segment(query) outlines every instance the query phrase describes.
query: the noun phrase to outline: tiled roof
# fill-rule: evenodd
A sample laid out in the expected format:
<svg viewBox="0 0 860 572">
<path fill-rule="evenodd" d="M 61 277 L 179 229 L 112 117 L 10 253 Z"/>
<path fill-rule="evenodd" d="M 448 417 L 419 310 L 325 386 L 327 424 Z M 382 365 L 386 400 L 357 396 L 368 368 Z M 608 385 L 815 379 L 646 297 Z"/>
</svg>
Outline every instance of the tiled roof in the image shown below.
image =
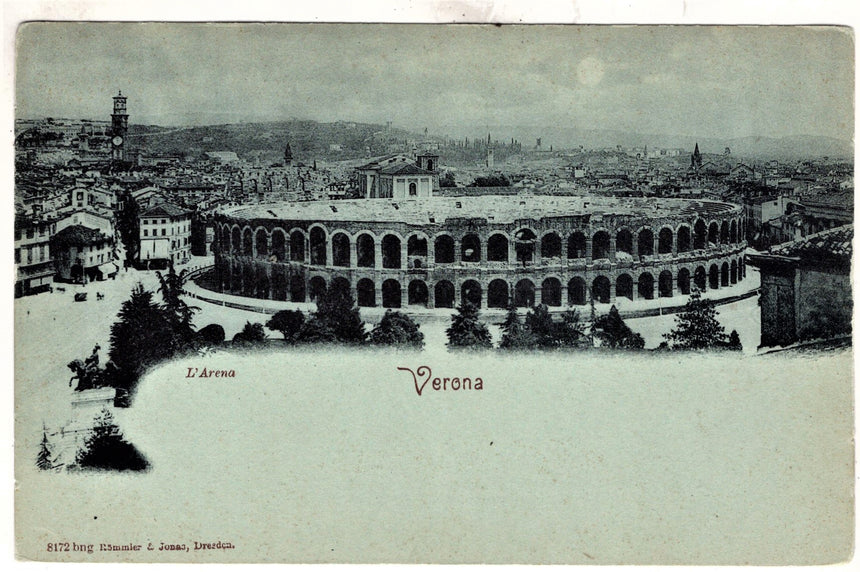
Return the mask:
<svg viewBox="0 0 860 572">
<path fill-rule="evenodd" d="M 770 252 L 777 255 L 813 259 L 823 257 L 843 257 L 850 260 L 852 254 L 853 224 L 849 224 L 810 235 L 799 240 L 773 247 Z"/>
<path fill-rule="evenodd" d="M 109 240 L 109 237 L 103 234 L 100 230 L 87 227 L 80 225 L 73 225 L 65 228 L 55 234 L 51 239 L 53 243 L 61 247 L 69 245 L 78 246 L 90 245 L 95 244 Z"/>
<path fill-rule="evenodd" d="M 380 174 L 391 175 L 430 175 L 435 174 L 431 171 L 423 169 L 412 163 L 398 163 L 385 167 L 380 170 Z"/>
<path fill-rule="evenodd" d="M 170 203 L 165 202 L 153 206 L 139 215 L 142 217 L 169 216 L 170 217 L 180 216 L 190 214 L 192 212 Z"/>
</svg>

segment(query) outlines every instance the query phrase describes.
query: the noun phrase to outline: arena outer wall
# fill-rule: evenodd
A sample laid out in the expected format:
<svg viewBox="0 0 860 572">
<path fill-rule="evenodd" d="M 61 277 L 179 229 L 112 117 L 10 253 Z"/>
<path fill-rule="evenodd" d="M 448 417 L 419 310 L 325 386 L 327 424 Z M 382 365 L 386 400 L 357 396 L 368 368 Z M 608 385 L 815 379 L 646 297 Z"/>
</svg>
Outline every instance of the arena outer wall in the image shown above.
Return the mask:
<svg viewBox="0 0 860 572">
<path fill-rule="evenodd" d="M 403 307 L 417 305 L 432 308 L 457 306 L 464 297 L 484 308 L 504 308 L 511 302 L 524 308 L 541 302 L 552 308 L 587 305 L 593 295 L 596 303 L 612 303 L 622 297 L 634 300 L 688 294 L 693 285 L 703 291 L 727 287 L 745 279 L 742 207 L 711 201 L 662 199 L 660 203 L 674 208 L 632 207 L 625 212 L 609 212 L 621 199 L 596 199 L 582 213 L 538 215 L 499 222 L 488 216 L 456 216 L 421 224 L 404 220 L 328 220 L 324 217 L 277 217 L 263 205 L 232 209 L 216 216 L 215 280 L 222 292 L 249 297 L 299 302 L 313 301 L 327 287 L 348 288 L 359 306 Z M 332 212 L 349 208 L 348 201 L 333 201 Z M 521 200 L 516 197 L 499 197 L 498 200 Z"/>
</svg>

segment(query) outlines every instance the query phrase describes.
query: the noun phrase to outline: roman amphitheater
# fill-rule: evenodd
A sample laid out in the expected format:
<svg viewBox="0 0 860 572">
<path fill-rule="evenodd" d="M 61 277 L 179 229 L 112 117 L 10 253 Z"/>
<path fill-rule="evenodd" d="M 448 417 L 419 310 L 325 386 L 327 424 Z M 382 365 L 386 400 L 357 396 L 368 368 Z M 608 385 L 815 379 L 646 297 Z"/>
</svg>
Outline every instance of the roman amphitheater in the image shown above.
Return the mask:
<svg viewBox="0 0 860 572">
<path fill-rule="evenodd" d="M 728 287 L 745 279 L 743 218 L 740 206 L 703 200 L 537 196 L 498 196 L 442 197 L 406 200 L 367 199 L 263 204 L 228 208 L 216 217 L 214 282 L 221 292 L 249 297 L 299 302 L 311 301 L 328 288 L 348 288 L 359 306 L 451 308 L 466 300 L 488 309 L 543 303 L 550 307 L 581 306 L 591 302 L 606 304 L 625 298 L 633 301 L 689 294 L 693 285 L 703 291 Z"/>
</svg>

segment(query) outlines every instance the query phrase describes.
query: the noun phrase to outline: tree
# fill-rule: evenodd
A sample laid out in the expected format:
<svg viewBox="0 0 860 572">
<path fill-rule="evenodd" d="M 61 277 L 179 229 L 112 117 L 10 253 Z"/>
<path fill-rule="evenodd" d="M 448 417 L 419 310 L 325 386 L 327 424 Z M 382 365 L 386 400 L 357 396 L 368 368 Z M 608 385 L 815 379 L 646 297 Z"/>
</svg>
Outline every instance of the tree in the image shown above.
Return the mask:
<svg viewBox="0 0 860 572">
<path fill-rule="evenodd" d="M 536 341 L 533 335 L 524 326 L 520 318 L 515 305 L 511 304 L 508 309 L 505 320 L 502 325 L 502 337 L 499 346 L 500 349 L 527 349 L 535 347 Z"/>
<path fill-rule="evenodd" d="M 545 348 L 556 346 L 555 340 L 556 328 L 548 309 L 545 304 L 540 304 L 532 308 L 527 314 L 524 321 L 525 327 L 535 339 L 535 346 Z"/>
<path fill-rule="evenodd" d="M 487 327 L 484 323 L 479 321 L 479 309 L 473 304 L 464 300 L 458 308 L 456 313 L 452 317 L 452 322 L 446 331 L 449 348 L 468 348 L 479 349 L 492 347 L 491 336 Z"/>
<path fill-rule="evenodd" d="M 365 342 L 367 336 L 364 323 L 361 318 L 359 309 L 348 290 L 333 288 L 319 296 L 317 303 L 317 310 L 314 315 L 323 325 L 332 331 L 337 341 L 353 344 Z"/>
<path fill-rule="evenodd" d="M 175 334 L 186 343 L 191 341 L 194 336 L 192 320 L 193 314 L 200 308 L 188 306 L 182 298 L 185 293 L 184 286 L 187 279 L 187 268 L 177 273 L 171 260 L 166 275 L 157 270 L 156 275 L 160 284 L 158 291 L 162 294 L 164 308 L 168 311 Z"/>
<path fill-rule="evenodd" d="M 456 181 L 454 175 L 451 171 L 447 171 L 439 178 L 439 184 L 440 188 L 451 188 L 457 186 Z"/>
<path fill-rule="evenodd" d="M 743 347 L 738 334 L 736 330 L 732 330 L 729 336 L 727 348 L 734 351 L 742 351 Z"/>
<path fill-rule="evenodd" d="M 288 343 L 293 343 L 295 339 L 305 322 L 305 315 L 299 310 L 283 310 L 278 312 L 265 324 L 268 329 L 282 333 L 284 340 Z"/>
<path fill-rule="evenodd" d="M 105 408 L 96 418 L 92 433 L 87 439 L 83 448 L 77 454 L 77 465 L 81 468 L 88 469 L 126 471 L 142 471 L 148 469 L 149 465 L 147 461 L 133 445 L 125 441 L 118 427 L 114 422 L 112 414 Z"/>
<path fill-rule="evenodd" d="M 602 346 L 614 349 L 620 348 L 633 349 L 640 349 L 644 347 L 644 340 L 641 335 L 631 330 L 625 323 L 615 305 L 612 305 L 608 314 L 603 315 L 596 319 L 592 327 L 596 337 L 600 340 Z"/>
<path fill-rule="evenodd" d="M 247 345 L 257 344 L 264 341 L 267 337 L 265 333 L 263 325 L 260 323 L 252 323 L 248 321 L 240 332 L 234 335 L 232 342 Z"/>
<path fill-rule="evenodd" d="M 718 321 L 716 317 L 718 313 L 712 300 L 702 299 L 699 290 L 694 288 L 682 312 L 675 316 L 675 328 L 664 337 L 671 349 L 706 349 L 726 346 L 726 336 L 724 328 Z"/>
<path fill-rule="evenodd" d="M 562 318 L 560 323 L 556 324 L 556 332 L 555 336 L 559 347 L 574 348 L 580 348 L 591 347 L 593 344 L 585 333 L 585 325 L 581 320 L 578 310 L 567 310 L 562 313 Z"/>
<path fill-rule="evenodd" d="M 118 319 L 111 327 L 109 358 L 117 368 L 116 387 L 132 390 L 140 376 L 150 365 L 171 357 L 183 347 L 182 341 L 175 335 L 170 316 L 163 308 L 153 301 L 153 293 L 146 290 L 139 283 L 132 291 L 130 299 L 124 302 L 118 314 Z"/>
<path fill-rule="evenodd" d="M 312 315 L 308 320 L 306 320 L 294 338 L 296 342 L 308 344 L 325 344 L 334 343 L 338 341 L 337 337 L 332 329 L 316 315 Z"/>
<path fill-rule="evenodd" d="M 376 327 L 371 331 L 369 339 L 370 343 L 378 345 L 387 345 L 411 347 L 419 349 L 424 347 L 424 336 L 413 319 L 404 313 L 388 309 Z"/>
<path fill-rule="evenodd" d="M 223 343 L 226 337 L 224 329 L 221 325 L 213 323 L 201 328 L 197 333 L 199 339 L 206 344 L 213 345 L 217 345 Z"/>
<path fill-rule="evenodd" d="M 500 175 L 480 176 L 475 178 L 473 182 L 468 186 L 472 187 L 503 187 L 510 186 L 510 182 L 504 174 L 498 174 Z"/>
<path fill-rule="evenodd" d="M 37 455 L 36 464 L 37 468 L 41 470 L 49 470 L 53 469 L 53 456 L 51 452 L 46 430 L 43 428 L 43 436 L 40 445 L 39 451 Z"/>
<path fill-rule="evenodd" d="M 126 192 L 122 196 L 120 200 L 122 207 L 118 212 L 116 222 L 120 237 L 125 249 L 127 262 L 134 264 L 138 259 L 140 238 L 139 205 L 130 192 Z"/>
</svg>

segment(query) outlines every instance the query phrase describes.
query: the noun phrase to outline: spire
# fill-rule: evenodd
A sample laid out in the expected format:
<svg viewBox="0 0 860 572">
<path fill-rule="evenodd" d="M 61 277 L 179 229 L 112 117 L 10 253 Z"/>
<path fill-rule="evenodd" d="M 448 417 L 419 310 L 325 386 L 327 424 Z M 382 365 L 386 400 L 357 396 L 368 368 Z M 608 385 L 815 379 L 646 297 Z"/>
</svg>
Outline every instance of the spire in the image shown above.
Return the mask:
<svg viewBox="0 0 860 572">
<path fill-rule="evenodd" d="M 285 164 L 286 166 L 290 166 L 293 158 L 290 144 L 288 143 L 287 143 L 284 155 Z"/>
<path fill-rule="evenodd" d="M 691 157 L 691 168 L 696 169 L 700 168 L 702 165 L 702 158 L 698 147 L 698 143 L 696 142 L 694 151 Z"/>
</svg>

